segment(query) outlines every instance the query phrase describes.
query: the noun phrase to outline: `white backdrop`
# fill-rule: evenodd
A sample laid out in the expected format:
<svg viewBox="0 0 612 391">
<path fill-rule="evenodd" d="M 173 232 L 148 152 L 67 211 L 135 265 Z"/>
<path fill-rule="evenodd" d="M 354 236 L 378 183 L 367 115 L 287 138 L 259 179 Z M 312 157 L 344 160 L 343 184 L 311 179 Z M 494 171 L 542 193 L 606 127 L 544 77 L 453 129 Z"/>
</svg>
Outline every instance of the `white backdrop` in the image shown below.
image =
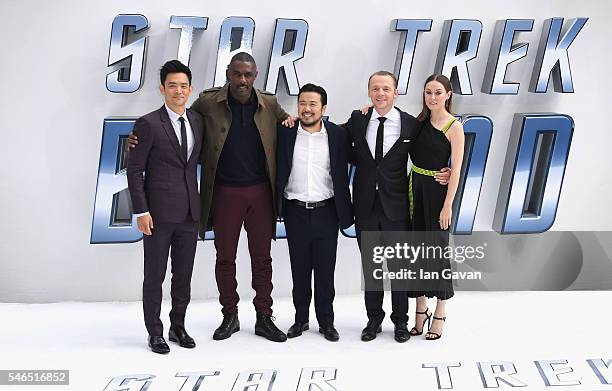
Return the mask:
<svg viewBox="0 0 612 391">
<path fill-rule="evenodd" d="M 607 70 L 610 64 L 609 40 L 612 35 L 612 6 L 606 1 L 515 0 L 511 2 L 467 1 L 408 2 L 399 0 L 352 2 L 345 0 L 335 2 L 315 0 L 307 2 L 265 1 L 201 2 L 193 0 L 177 2 L 118 1 L 88 2 L 2 1 L 0 32 L 3 57 L 0 64 L 3 92 L 0 97 L 3 142 L 0 146 L 0 216 L 0 302 L 24 302 L 138 300 L 141 294 L 142 242 L 132 244 L 90 245 L 90 237 L 103 119 L 112 116 L 138 116 L 157 108 L 163 103 L 158 91 L 158 69 L 163 62 L 176 57 L 180 30 L 169 30 L 170 15 L 208 16 L 208 29 L 195 35 L 190 66 L 194 73 L 194 95 L 213 84 L 220 25 L 227 16 L 250 16 L 256 24 L 253 52 L 261 74 L 255 86 L 263 87 L 276 17 L 304 19 L 309 25 L 305 57 L 296 63 L 299 80 L 323 85 L 329 93 L 328 113 L 332 121 L 343 122 L 352 110 L 367 103 L 366 87 L 368 74 L 380 69 L 393 70 L 400 35 L 389 28 L 391 20 L 398 18 L 433 19 L 432 30 L 419 36 L 408 92 L 396 100 L 399 107 L 415 115 L 420 109 L 422 81 L 433 72 L 443 21 L 447 19 L 478 19 L 484 26 L 477 58 L 469 63 L 474 96 L 455 96 L 454 112 L 480 114 L 493 119 L 494 131 L 474 228 L 482 231 L 491 229 L 513 115 L 518 112 L 554 112 L 572 115 L 576 125 L 557 215 L 553 230 L 611 230 L 608 195 L 612 193 L 608 121 L 609 108 Z M 575 94 L 554 93 L 536 94 L 527 92 L 544 20 L 553 17 L 589 17 L 589 21 L 569 49 Z M 124 13 L 144 14 L 150 22 L 144 86 L 134 94 L 112 94 L 105 89 L 105 75 L 115 69 L 107 67 L 111 24 L 115 16 Z M 521 34 L 519 40 L 530 43 L 527 57 L 509 66 L 507 79 L 521 83 L 519 96 L 491 96 L 480 92 L 496 20 L 511 18 L 535 19 L 533 31 Z M 340 238 L 336 283 L 337 293 L 358 292 L 360 280 L 358 250 L 354 240 Z M 193 279 L 193 298 L 216 298 L 213 243 L 199 242 Z M 275 296 L 289 296 L 291 284 L 286 241 L 280 240 L 273 244 Z M 245 238 L 240 239 L 238 277 L 243 306 L 251 294 L 249 261 Z M 295 97 L 289 97 L 281 82 L 278 98 L 287 111 L 295 112 Z"/>
</svg>

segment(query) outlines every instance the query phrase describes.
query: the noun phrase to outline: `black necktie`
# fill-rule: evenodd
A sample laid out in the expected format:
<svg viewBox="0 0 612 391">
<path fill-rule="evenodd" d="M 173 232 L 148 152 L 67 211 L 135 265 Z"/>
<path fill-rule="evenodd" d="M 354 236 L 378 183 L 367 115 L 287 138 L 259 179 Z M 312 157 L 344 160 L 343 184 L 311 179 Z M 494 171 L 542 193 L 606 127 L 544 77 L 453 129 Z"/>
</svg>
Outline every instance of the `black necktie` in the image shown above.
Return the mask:
<svg viewBox="0 0 612 391">
<path fill-rule="evenodd" d="M 179 117 L 180 124 L 181 138 L 181 150 L 182 154 L 186 161 L 187 159 L 188 161 L 188 154 L 187 137 L 187 133 L 186 129 L 185 120 L 183 117 Z"/>
<path fill-rule="evenodd" d="M 377 129 L 376 141 L 375 148 L 375 161 L 377 166 L 383 158 L 383 151 L 384 129 L 384 123 L 387 118 L 385 117 L 378 117 L 379 125 Z"/>
</svg>

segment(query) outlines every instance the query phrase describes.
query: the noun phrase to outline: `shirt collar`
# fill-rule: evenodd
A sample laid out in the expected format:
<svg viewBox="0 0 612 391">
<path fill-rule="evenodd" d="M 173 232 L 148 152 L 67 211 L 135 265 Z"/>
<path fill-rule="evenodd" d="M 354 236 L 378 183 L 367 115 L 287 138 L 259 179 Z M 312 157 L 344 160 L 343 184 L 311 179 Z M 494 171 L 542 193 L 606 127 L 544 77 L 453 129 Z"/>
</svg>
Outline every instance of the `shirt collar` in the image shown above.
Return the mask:
<svg viewBox="0 0 612 391">
<path fill-rule="evenodd" d="M 400 118 L 399 110 L 395 107 L 393 107 L 384 117 L 393 122 L 399 122 Z M 378 121 L 378 117 L 379 118 L 383 116 L 379 115 L 375 108 L 371 109 L 373 110 L 372 115 L 370 120 L 374 120 Z"/>
<path fill-rule="evenodd" d="M 179 119 L 179 117 L 183 117 L 186 121 L 187 120 L 186 113 L 186 108 L 183 114 L 184 115 L 179 115 L 172 110 L 165 104 L 164 105 L 165 107 L 169 117 L 172 122 L 177 122 Z"/>
<path fill-rule="evenodd" d="M 319 134 L 326 135 L 327 133 L 324 123 L 324 121 L 321 121 L 321 129 L 320 131 L 315 133 L 311 133 L 303 129 L 301 124 L 302 123 L 298 122 L 298 127 L 297 131 L 300 132 L 305 133 L 309 135 L 317 135 Z"/>
<path fill-rule="evenodd" d="M 244 105 L 253 105 L 255 104 L 259 101 L 255 92 L 255 88 L 253 86 L 252 91 L 250 97 Z M 227 95 L 228 103 L 233 104 L 237 104 L 241 105 L 243 104 L 232 96 L 228 88 Z"/>
</svg>

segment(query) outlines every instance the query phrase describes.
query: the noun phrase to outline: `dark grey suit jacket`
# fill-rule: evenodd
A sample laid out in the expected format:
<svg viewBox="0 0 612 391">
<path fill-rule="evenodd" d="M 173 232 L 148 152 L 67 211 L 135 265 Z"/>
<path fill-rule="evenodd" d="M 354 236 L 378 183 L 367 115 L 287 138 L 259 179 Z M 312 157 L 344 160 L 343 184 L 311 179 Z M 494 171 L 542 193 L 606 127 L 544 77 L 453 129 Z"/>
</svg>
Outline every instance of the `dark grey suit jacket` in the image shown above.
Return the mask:
<svg viewBox="0 0 612 391">
<path fill-rule="evenodd" d="M 200 217 L 200 203 L 197 179 L 197 165 L 201 151 L 204 132 L 202 119 L 199 114 L 187 108 L 187 116 L 194 135 L 194 147 L 188 161 L 182 156 L 179 142 L 164 105 L 160 108 L 138 119 L 134 126 L 133 132 L 138 138 L 138 147 L 129 150 L 127 172 L 128 185 L 134 214 L 150 212 L 154 222 L 180 223 L 185 221 L 189 215 L 194 221 L 198 221 Z"/>
</svg>

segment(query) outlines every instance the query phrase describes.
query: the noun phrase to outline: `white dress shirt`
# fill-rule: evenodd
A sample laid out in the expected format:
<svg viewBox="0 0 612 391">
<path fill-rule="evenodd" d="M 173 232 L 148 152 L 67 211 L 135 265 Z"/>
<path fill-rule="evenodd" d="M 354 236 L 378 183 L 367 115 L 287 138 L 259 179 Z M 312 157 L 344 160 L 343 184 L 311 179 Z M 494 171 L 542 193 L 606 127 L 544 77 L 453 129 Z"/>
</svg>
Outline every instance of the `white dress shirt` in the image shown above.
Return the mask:
<svg viewBox="0 0 612 391">
<path fill-rule="evenodd" d="M 181 142 L 181 130 L 180 132 L 181 125 L 179 119 L 180 117 L 184 118 L 185 125 L 186 129 L 187 141 L 187 160 L 190 157 L 193 150 L 194 144 L 194 137 L 193 132 L 191 127 L 185 110 L 182 115 L 179 115 L 173 111 L 166 105 L 165 106 L 166 110 L 171 121 L 173 128 L 178 140 L 180 146 Z"/>
<path fill-rule="evenodd" d="M 292 162 L 292 167 L 288 181 L 284 191 L 285 198 L 292 200 L 298 200 L 304 202 L 316 202 L 325 200 L 334 196 L 333 185 L 330 166 L 330 157 L 328 139 L 328 135 L 324 124 L 319 132 L 310 133 L 303 129 L 300 124 L 298 126 Z"/>
<path fill-rule="evenodd" d="M 383 117 L 387 118 L 384 123 L 383 154 L 383 158 L 399 138 L 401 131 L 401 120 L 399 111 L 394 107 Z M 374 108 L 373 112 L 367 127 L 366 134 L 366 139 L 373 158 L 375 157 L 376 139 L 378 126 L 380 122 L 377 118 L 381 117 Z"/>
<path fill-rule="evenodd" d="M 185 122 L 186 131 L 187 139 L 187 146 L 188 158 L 190 157 L 193 150 L 194 144 L 194 137 L 193 132 L 191 127 L 185 110 L 183 114 L 179 115 L 173 111 L 165 104 L 164 105 L 170 119 L 173 128 L 178 140 L 180 146 L 181 142 L 181 130 L 180 132 L 181 125 L 179 119 L 180 117 L 184 118 Z M 133 215 L 136 217 L 144 216 L 149 214 L 149 211 Z"/>
</svg>

